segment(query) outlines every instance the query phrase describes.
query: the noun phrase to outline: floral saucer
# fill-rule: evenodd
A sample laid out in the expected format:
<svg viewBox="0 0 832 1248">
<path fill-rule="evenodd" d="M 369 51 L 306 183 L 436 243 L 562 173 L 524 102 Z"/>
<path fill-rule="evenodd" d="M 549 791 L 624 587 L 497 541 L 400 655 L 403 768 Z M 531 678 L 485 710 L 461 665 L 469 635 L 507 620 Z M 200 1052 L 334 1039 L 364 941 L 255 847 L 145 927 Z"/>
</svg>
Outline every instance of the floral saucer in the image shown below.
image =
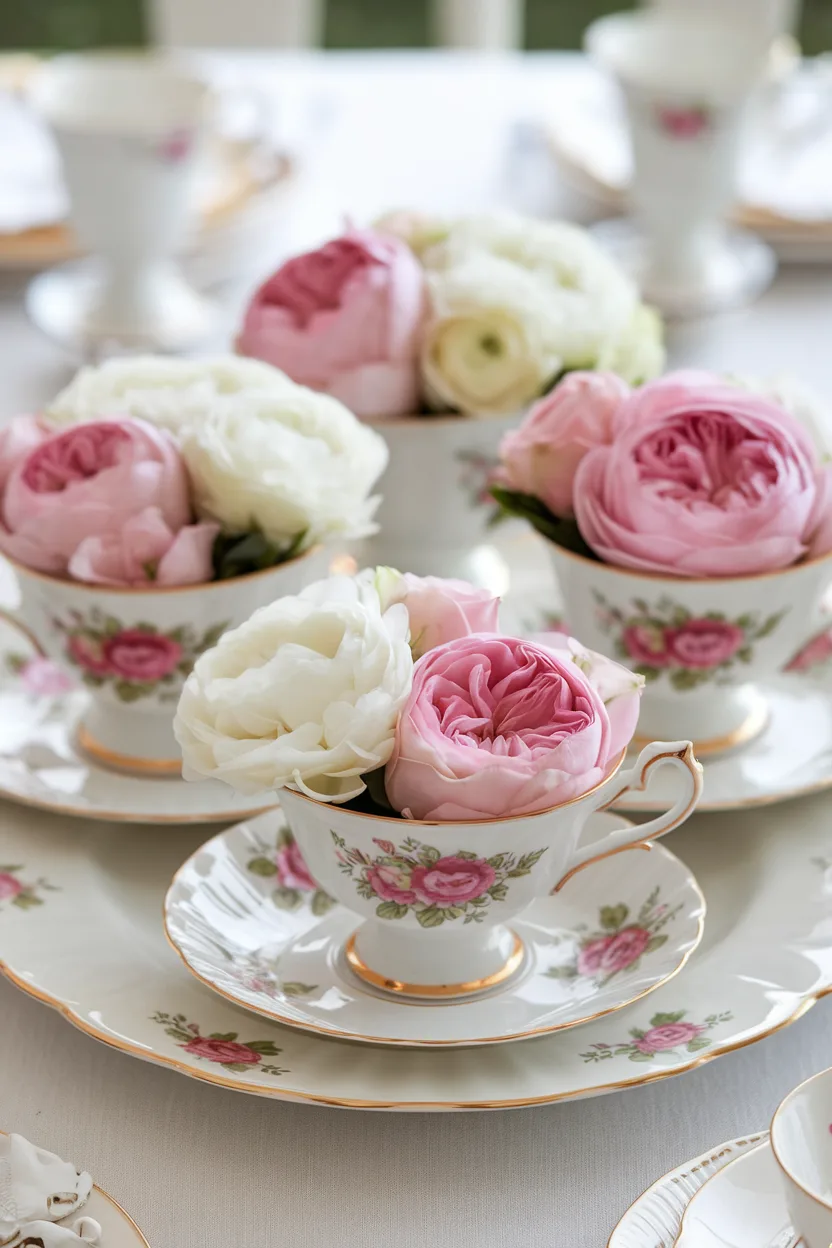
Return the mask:
<svg viewBox="0 0 832 1248">
<path fill-rule="evenodd" d="M 169 940 L 196 977 L 232 1001 L 276 1021 L 307 1030 L 358 1041 L 415 1046 L 456 1046 L 498 1043 L 563 1030 L 600 1017 L 633 1002 L 677 974 L 701 940 L 706 902 L 690 870 L 662 845 L 608 858 L 576 875 L 560 895 L 534 903 L 512 927 L 527 949 L 524 969 L 510 984 L 459 1002 L 407 1002 L 371 988 L 352 974 L 343 957 L 343 946 L 358 924 L 357 917 L 316 886 L 280 811 L 256 824 L 242 824 L 213 838 L 177 871 L 165 902 L 165 924 Z M 604 813 L 590 817 L 589 839 L 627 821 Z M 370 889 L 375 872 L 369 866 L 364 874 Z"/>
<path fill-rule="evenodd" d="M 768 1154 L 767 1133 L 758 1133 L 722 1144 L 668 1172 L 649 1187 L 627 1210 L 614 1229 L 607 1243 L 607 1248 L 668 1248 L 684 1243 L 686 1248 L 724 1248 L 727 1243 L 737 1248 L 791 1248 L 794 1236 L 787 1232 L 782 1243 L 774 1235 L 773 1239 L 750 1238 L 747 1231 L 761 1223 L 756 1210 L 750 1207 L 748 1228 L 737 1227 L 732 1217 L 730 1231 L 739 1230 L 740 1239 L 732 1239 L 727 1226 L 720 1226 L 720 1238 L 692 1239 L 688 1233 L 695 1225 L 688 1219 L 710 1188 L 719 1193 L 717 1185 L 725 1177 L 742 1174 L 739 1169 L 747 1160 L 752 1161 L 750 1175 L 754 1174 L 757 1164 L 755 1160 L 762 1147 Z M 779 1176 L 771 1175 L 772 1189 L 779 1188 Z M 714 1207 L 709 1196 L 702 1208 Z M 754 1190 L 759 1196 L 760 1190 L 755 1182 Z"/>
<path fill-rule="evenodd" d="M 63 814 L 113 822 L 173 824 L 230 822 L 269 807 L 263 800 L 242 798 L 217 781 L 188 784 L 178 776 L 142 776 L 111 770 L 83 752 L 77 743 L 76 728 L 89 696 L 76 686 L 51 662 L 8 648 L 0 648 L 0 795 L 16 802 Z"/>
<path fill-rule="evenodd" d="M 792 1226 L 779 1170 L 767 1137 L 763 1137 L 756 1147 L 743 1151 L 709 1179 L 693 1197 L 683 1214 L 674 1248 L 723 1248 L 727 1243 L 733 1248 L 794 1248 L 799 1238 Z"/>
</svg>

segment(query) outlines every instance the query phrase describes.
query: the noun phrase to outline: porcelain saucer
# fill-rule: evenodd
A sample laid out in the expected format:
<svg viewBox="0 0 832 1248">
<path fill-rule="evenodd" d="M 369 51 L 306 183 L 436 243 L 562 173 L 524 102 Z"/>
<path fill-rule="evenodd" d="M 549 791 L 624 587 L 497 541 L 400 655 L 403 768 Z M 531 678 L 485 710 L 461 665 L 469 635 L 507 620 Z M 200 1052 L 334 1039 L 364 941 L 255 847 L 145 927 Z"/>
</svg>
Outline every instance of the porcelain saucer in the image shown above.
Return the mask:
<svg viewBox="0 0 832 1248">
<path fill-rule="evenodd" d="M 796 1239 L 788 1226 L 778 1175 L 768 1172 L 769 1186 L 764 1193 L 759 1184 L 762 1157 L 765 1169 L 773 1163 L 765 1132 L 725 1142 L 668 1172 L 649 1187 L 626 1211 L 609 1238 L 606 1248 L 682 1248 L 707 1248 L 791 1248 Z M 739 1193 L 748 1221 L 743 1225 L 732 1211 L 732 1195 L 738 1195 L 737 1180 L 747 1176 L 751 1184 L 750 1193 Z M 768 1239 L 758 1237 L 762 1224 L 774 1229 Z M 710 1237 L 715 1211 L 719 1217 L 717 1238 Z M 783 1211 L 783 1218 L 771 1218 L 772 1205 Z M 700 1231 L 703 1238 L 694 1238 Z"/>
<path fill-rule="evenodd" d="M 466 1046 L 498 1043 L 564 1030 L 620 1009 L 668 981 L 681 969 L 701 939 L 706 904 L 694 877 L 685 865 L 662 845 L 610 857 L 577 874 L 561 894 L 535 902 L 513 926 L 527 953 L 521 973 L 508 984 L 463 1001 L 417 1002 L 372 989 L 352 974 L 343 957 L 343 946 L 358 924 L 357 917 L 316 887 L 280 811 L 253 825 L 243 824 L 215 836 L 178 869 L 165 901 L 165 927 L 171 943 L 197 978 L 235 1003 L 275 1021 L 306 1030 L 357 1041 L 412 1046 Z M 592 815 L 587 830 L 590 840 L 627 821 L 611 814 Z"/>
<path fill-rule="evenodd" d="M 791 1225 L 781 1178 L 768 1139 L 764 1138 L 758 1145 L 733 1159 L 708 1180 L 694 1196 L 683 1213 L 675 1248 L 776 1248 L 793 1248 L 799 1238 Z"/>
<path fill-rule="evenodd" d="M 698 811 L 714 811 L 768 804 L 803 795 L 832 786 L 832 689 L 818 679 L 818 668 L 804 674 L 796 672 L 783 674 L 760 688 L 768 702 L 769 720 L 761 734 L 736 750 L 701 758 L 704 774 L 703 795 L 697 807 Z M 670 801 L 667 776 L 660 772 L 655 777 L 648 796 L 633 790 L 616 803 L 618 810 L 665 810 Z"/>
<path fill-rule="evenodd" d="M 63 814 L 122 823 L 178 824 L 230 822 L 268 808 L 272 804 L 239 796 L 219 782 L 187 783 L 178 776 L 151 777 L 111 770 L 84 753 L 76 742 L 76 728 L 89 695 L 71 686 L 60 692 L 60 672 L 41 659 L 33 666 L 17 649 L 1 648 L 0 653 L 0 796 L 22 804 Z"/>
</svg>

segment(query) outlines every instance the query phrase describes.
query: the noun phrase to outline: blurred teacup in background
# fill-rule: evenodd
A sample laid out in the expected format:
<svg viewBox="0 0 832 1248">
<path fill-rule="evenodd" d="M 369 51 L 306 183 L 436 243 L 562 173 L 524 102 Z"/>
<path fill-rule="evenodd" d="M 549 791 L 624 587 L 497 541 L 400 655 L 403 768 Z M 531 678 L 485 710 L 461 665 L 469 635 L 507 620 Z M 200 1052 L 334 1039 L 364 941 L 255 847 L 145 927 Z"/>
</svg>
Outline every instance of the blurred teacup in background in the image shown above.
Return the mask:
<svg viewBox="0 0 832 1248">
<path fill-rule="evenodd" d="M 827 1248 L 832 1241 L 832 1069 L 827 1069 L 799 1085 L 779 1105 L 772 1122 L 770 1139 L 772 1152 L 780 1168 L 793 1227 L 805 1248 Z"/>
<path fill-rule="evenodd" d="M 187 235 L 194 206 L 193 184 L 211 94 L 201 79 L 183 64 L 165 55 L 91 53 L 55 57 L 36 75 L 31 90 L 31 103 L 51 128 L 59 150 L 70 199 L 71 222 L 82 247 L 97 257 L 98 264 L 48 273 L 35 280 L 28 294 L 29 311 L 39 326 L 56 337 L 82 346 L 105 339 L 177 350 L 205 337 L 215 321 L 213 310 L 184 280 L 174 260 Z"/>
<path fill-rule="evenodd" d="M 620 83 L 626 103 L 634 163 L 632 194 L 634 220 L 603 223 L 599 234 L 638 277 L 644 296 L 672 316 L 700 315 L 745 302 L 756 296 L 770 281 L 776 268 L 772 251 L 755 236 L 727 229 L 724 221 L 732 203 L 747 104 L 765 76 L 771 40 L 767 27 L 677 4 L 603 18 L 589 26 L 584 39 L 588 52 Z"/>
</svg>

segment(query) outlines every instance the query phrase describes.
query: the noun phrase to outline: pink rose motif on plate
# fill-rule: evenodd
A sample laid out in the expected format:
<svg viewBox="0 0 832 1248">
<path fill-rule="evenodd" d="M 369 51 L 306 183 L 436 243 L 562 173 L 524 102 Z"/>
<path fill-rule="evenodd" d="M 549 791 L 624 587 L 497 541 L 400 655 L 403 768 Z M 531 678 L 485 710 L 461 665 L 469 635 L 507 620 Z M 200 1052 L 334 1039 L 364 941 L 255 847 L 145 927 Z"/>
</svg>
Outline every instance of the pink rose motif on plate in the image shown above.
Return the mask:
<svg viewBox="0 0 832 1248">
<path fill-rule="evenodd" d="M 668 935 L 665 930 L 673 923 L 682 908 L 681 903 L 672 909 L 660 901 L 661 887 L 656 886 L 646 898 L 635 915 L 631 915 L 630 907 L 623 903 L 601 906 L 599 913 L 599 930 L 584 933 L 575 958 L 552 967 L 545 973 L 552 978 L 571 980 L 581 977 L 593 979 L 600 988 L 616 975 L 629 969 L 636 969 L 643 957 L 655 952 L 667 943 Z"/>
<path fill-rule="evenodd" d="M 710 128 L 711 118 L 707 109 L 700 107 L 687 108 L 673 107 L 665 107 L 657 110 L 656 116 L 660 128 L 674 138 L 683 140 L 694 139 Z"/>
<path fill-rule="evenodd" d="M 440 858 L 432 867 L 417 867 L 413 872 L 411 879 L 413 890 L 419 899 L 429 905 L 453 905 L 470 901 L 486 893 L 496 879 L 496 871 L 483 859 L 470 860 L 454 857 Z"/>
<path fill-rule="evenodd" d="M 261 1072 L 279 1076 L 288 1073 L 285 1069 L 263 1061 L 265 1057 L 277 1056 L 281 1051 L 272 1040 L 240 1042 L 236 1032 L 219 1033 L 203 1036 L 198 1025 L 188 1021 L 185 1015 L 179 1013 L 172 1015 L 165 1011 L 156 1011 L 151 1020 L 164 1027 L 165 1033 L 174 1040 L 179 1048 L 195 1058 L 220 1065 L 229 1071 L 245 1072 L 257 1067 Z"/>
<path fill-rule="evenodd" d="M 159 143 L 157 151 L 162 160 L 168 163 L 178 163 L 186 158 L 189 154 L 193 145 L 193 135 L 190 131 L 182 129 L 172 132 Z"/>
<path fill-rule="evenodd" d="M 276 886 L 271 894 L 273 903 L 280 909 L 294 911 L 307 905 L 315 916 L 321 917 L 335 904 L 333 899 L 319 887 L 311 874 L 301 851 L 288 827 L 283 827 L 278 834 L 274 852 L 265 851 L 249 859 L 246 865 L 250 873 L 263 879 L 276 881 Z"/>
<path fill-rule="evenodd" d="M 685 1021 L 685 1010 L 672 1013 L 655 1013 L 646 1029 L 632 1028 L 629 1040 L 613 1044 L 598 1042 L 591 1045 L 589 1050 L 580 1054 L 584 1062 L 595 1063 L 622 1057 L 638 1062 L 652 1062 L 657 1054 L 678 1055 L 681 1059 L 677 1064 L 682 1068 L 692 1065 L 687 1058 L 711 1046 L 712 1041 L 706 1037 L 705 1033 L 734 1018 L 731 1011 L 716 1012 L 708 1015 L 699 1023 Z"/>
<path fill-rule="evenodd" d="M 80 669 L 83 682 L 94 688 L 108 685 L 119 700 L 129 702 L 154 694 L 162 702 L 178 701 L 182 684 L 200 653 L 215 644 L 229 625 L 229 620 L 213 625 L 201 633 L 191 624 L 176 627 L 168 632 L 154 631 L 152 625 L 128 626 L 94 607 L 87 617 L 73 611 L 68 619 L 53 621 L 55 628 L 66 636 L 65 654 L 69 662 Z"/>
<path fill-rule="evenodd" d="M 787 611 L 780 611 L 767 616 L 757 612 L 747 612 L 731 620 L 718 610 L 696 617 L 680 604 L 663 595 L 654 606 L 639 598 L 623 607 L 610 602 L 600 592 L 595 591 L 597 625 L 604 634 L 612 638 L 617 655 L 642 674 L 649 683 L 665 675 L 673 689 L 684 691 L 721 678 L 753 661 L 755 644 L 773 634 Z"/>
<path fill-rule="evenodd" d="M 519 855 L 512 852 L 499 853 L 486 860 L 469 851 L 461 850 L 452 855 L 440 856 L 438 850 L 408 835 L 397 847 L 393 842 L 374 840 L 384 852 L 372 860 L 360 849 L 348 846 L 343 837 L 331 831 L 340 870 L 353 879 L 358 895 L 369 902 L 380 900 L 375 912 L 380 919 L 400 919 L 412 914 L 423 927 L 438 926 L 447 921 L 461 920 L 465 923 L 482 921 L 491 906 L 505 900 L 511 880 L 529 874 L 545 852 L 545 848 Z"/>
<path fill-rule="evenodd" d="M 35 657 L 26 662 L 19 671 L 19 677 L 26 691 L 36 696 L 55 697 L 69 692 L 74 686 L 70 677 L 55 663 L 45 657 Z"/>
<path fill-rule="evenodd" d="M 281 886 L 287 888 L 302 891 L 313 891 L 317 888 L 317 884 L 311 876 L 302 854 L 296 843 L 293 841 L 278 848 L 276 855 L 277 877 Z"/>
<path fill-rule="evenodd" d="M 16 897 L 22 893 L 23 889 L 22 883 L 13 875 L 7 872 L 0 872 L 0 901 L 5 901 Z"/>
<path fill-rule="evenodd" d="M 182 656 L 182 647 L 180 643 L 161 634 L 150 634 L 138 629 L 129 629 L 119 633 L 105 642 L 103 650 L 105 660 L 111 672 L 122 679 L 139 683 L 155 683 L 175 670 Z"/>
<path fill-rule="evenodd" d="M 813 638 L 789 661 L 784 670 L 788 672 L 804 672 L 826 663 L 832 658 L 832 630 L 827 630 Z"/>
</svg>

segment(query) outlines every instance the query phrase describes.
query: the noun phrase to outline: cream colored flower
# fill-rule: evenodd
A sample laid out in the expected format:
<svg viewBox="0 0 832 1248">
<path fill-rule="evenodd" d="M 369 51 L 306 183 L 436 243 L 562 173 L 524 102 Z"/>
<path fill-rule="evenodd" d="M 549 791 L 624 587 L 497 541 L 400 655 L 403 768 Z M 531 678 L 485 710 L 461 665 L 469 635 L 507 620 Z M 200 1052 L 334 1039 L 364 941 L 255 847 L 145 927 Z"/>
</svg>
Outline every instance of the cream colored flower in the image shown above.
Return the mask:
<svg viewBox="0 0 832 1248">
<path fill-rule="evenodd" d="M 640 304 L 622 333 L 602 345 L 594 367 L 598 371 L 612 371 L 631 385 L 640 385 L 658 376 L 664 367 L 666 355 L 663 342 L 663 323 L 657 311 L 648 305 Z"/>
<path fill-rule="evenodd" d="M 380 499 L 370 493 L 387 464 L 388 452 L 385 440 L 334 398 L 288 383 L 280 390 L 217 398 L 202 418 L 180 429 L 180 448 L 190 475 L 195 508 L 199 517 L 218 521 L 227 534 L 259 531 L 279 546 L 303 533 L 305 546 L 334 534 L 357 538 L 377 531 L 372 518 Z"/>
<path fill-rule="evenodd" d="M 185 779 L 214 777 L 247 794 L 271 793 L 287 785 L 321 801 L 346 802 L 366 788 L 362 775 L 384 765 L 392 753 L 399 712 L 411 689 L 413 664 L 409 643 L 408 609 L 400 603 L 384 611 L 372 584 L 338 576 L 310 586 L 297 596 L 286 596 L 257 611 L 245 624 L 229 632 L 199 658 L 185 685 L 173 727 L 183 754 Z"/>
<path fill-rule="evenodd" d="M 178 359 L 162 356 L 118 357 L 99 365 L 82 368 L 47 408 L 46 415 L 56 424 L 70 424 L 114 415 L 140 418 L 176 434 L 188 422 L 201 420 L 220 396 L 256 391 L 283 389 L 292 384 L 280 371 L 263 362 L 229 354 L 198 359 Z"/>
</svg>

